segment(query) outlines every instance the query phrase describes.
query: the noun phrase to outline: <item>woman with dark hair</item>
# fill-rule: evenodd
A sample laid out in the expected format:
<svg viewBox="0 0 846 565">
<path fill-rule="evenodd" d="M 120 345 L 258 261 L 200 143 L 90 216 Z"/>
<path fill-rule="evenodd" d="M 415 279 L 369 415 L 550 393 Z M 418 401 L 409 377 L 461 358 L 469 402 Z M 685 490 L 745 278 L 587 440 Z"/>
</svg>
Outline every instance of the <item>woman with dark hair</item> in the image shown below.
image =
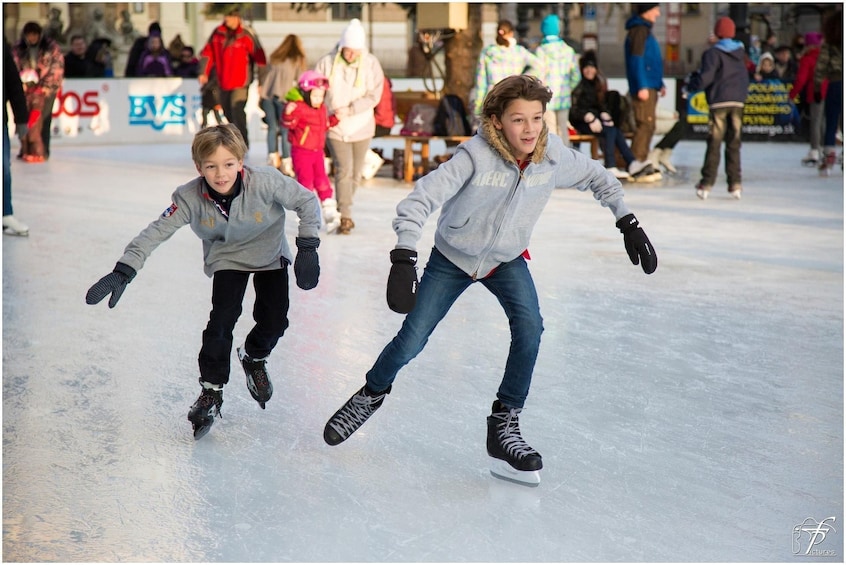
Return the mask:
<svg viewBox="0 0 846 565">
<path fill-rule="evenodd" d="M 620 128 L 615 125 L 607 99 L 607 87 L 605 79 L 599 71 L 594 51 L 587 51 L 579 60 L 579 65 L 582 75 L 582 79 L 573 91 L 573 105 L 570 111 L 570 122 L 579 133 L 596 135 L 602 137 L 605 166 L 617 179 L 634 180 L 654 173 L 649 162 L 641 162 L 636 160 Z M 616 167 L 616 154 L 615 149 L 619 151 L 627 165 L 627 171 L 622 171 Z"/>
</svg>

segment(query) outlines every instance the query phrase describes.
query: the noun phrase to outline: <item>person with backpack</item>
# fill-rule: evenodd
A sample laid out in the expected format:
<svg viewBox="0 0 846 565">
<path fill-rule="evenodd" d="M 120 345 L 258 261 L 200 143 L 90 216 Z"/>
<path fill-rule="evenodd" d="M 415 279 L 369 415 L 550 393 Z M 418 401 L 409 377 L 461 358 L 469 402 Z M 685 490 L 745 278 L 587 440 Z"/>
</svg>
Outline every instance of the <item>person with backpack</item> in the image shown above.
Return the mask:
<svg viewBox="0 0 846 565">
<path fill-rule="evenodd" d="M 355 225 L 352 218 L 353 195 L 363 178 L 366 158 L 376 127 L 374 111 L 382 96 L 384 85 L 384 72 L 379 61 L 367 48 L 366 34 L 361 21 L 354 17 L 344 30 L 336 47 L 317 61 L 314 70 L 329 78 L 330 86 L 326 100 L 329 112 L 338 118 L 339 123 L 328 131 L 328 144 L 335 170 L 335 186 L 341 220 L 337 233 L 348 236 Z"/>
</svg>

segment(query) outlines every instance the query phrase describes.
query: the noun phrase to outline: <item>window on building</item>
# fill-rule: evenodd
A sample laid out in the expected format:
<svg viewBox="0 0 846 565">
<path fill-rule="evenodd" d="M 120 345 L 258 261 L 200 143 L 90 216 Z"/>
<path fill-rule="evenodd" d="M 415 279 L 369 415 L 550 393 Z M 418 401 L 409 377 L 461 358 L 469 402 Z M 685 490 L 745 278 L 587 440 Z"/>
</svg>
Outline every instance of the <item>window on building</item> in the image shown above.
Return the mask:
<svg viewBox="0 0 846 565">
<path fill-rule="evenodd" d="M 246 3 L 242 9 L 242 18 L 248 21 L 267 21 L 267 3 Z"/>
<path fill-rule="evenodd" d="M 331 3 L 332 15 L 332 20 L 349 20 L 353 18 L 362 18 L 362 4 L 358 3 L 357 4 L 343 3 Z"/>
</svg>

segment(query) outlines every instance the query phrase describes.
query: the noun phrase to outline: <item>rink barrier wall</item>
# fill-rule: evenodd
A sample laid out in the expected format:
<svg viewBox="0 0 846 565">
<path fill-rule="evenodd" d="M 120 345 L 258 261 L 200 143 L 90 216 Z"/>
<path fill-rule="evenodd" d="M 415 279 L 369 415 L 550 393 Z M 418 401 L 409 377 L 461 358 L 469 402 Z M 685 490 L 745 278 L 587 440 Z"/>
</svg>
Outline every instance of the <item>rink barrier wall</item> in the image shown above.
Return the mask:
<svg viewBox="0 0 846 565">
<path fill-rule="evenodd" d="M 197 78 L 72 78 L 65 79 L 54 104 L 53 113 L 51 145 L 81 145 L 167 143 L 190 142 L 202 123 L 202 99 Z M 259 106 L 258 84 L 255 80 L 250 87 L 246 109 L 250 144 L 266 143 L 266 129 L 263 119 L 264 115 Z M 393 82 L 395 93 L 425 90 L 422 79 L 398 79 Z M 659 105 L 673 111 L 675 107 L 675 95 L 669 95 L 659 100 Z M 625 79 L 610 78 L 608 88 L 625 90 Z M 14 124 L 10 113 L 10 135 L 14 136 Z M 668 93 L 674 93 L 675 89 L 668 86 Z M 209 116 L 210 123 L 215 123 L 213 115 Z M 18 140 L 13 137 L 12 142 L 15 146 Z M 668 79 L 675 87 L 675 79 Z"/>
</svg>

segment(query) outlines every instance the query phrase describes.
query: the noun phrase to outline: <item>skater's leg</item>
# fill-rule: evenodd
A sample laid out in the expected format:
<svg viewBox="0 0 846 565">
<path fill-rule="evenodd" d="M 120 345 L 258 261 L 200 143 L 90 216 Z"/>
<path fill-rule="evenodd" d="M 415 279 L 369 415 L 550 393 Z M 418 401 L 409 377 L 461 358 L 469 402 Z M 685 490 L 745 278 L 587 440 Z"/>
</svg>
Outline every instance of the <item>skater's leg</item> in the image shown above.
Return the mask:
<svg viewBox="0 0 846 565">
<path fill-rule="evenodd" d="M 472 278 L 454 265 L 434 247 L 419 283 L 416 305 L 406 317 L 399 332 L 383 350 L 370 370 L 367 374 L 367 387 L 372 391 L 383 391 L 391 385 L 399 370 L 420 353 L 437 325 L 444 317 L 460 294 L 473 282 Z"/>
<path fill-rule="evenodd" d="M 727 122 L 727 109 L 717 109 L 711 110 L 709 118 L 709 130 L 706 142 L 707 146 L 703 166 L 701 170 L 701 178 L 700 185 L 704 187 L 711 187 L 715 184 L 720 160 L 721 147 L 726 134 Z"/>
<path fill-rule="evenodd" d="M 726 118 L 726 131 L 724 157 L 725 157 L 725 170 L 730 192 L 739 191 L 742 182 L 741 163 L 741 135 L 743 108 L 728 108 Z"/>
<path fill-rule="evenodd" d="M 288 314 L 289 306 L 289 288 L 288 271 L 287 267 L 269 271 L 261 271 L 253 274 L 253 281 L 256 297 L 253 313 L 253 317 L 256 323 L 246 338 L 245 345 L 246 354 L 255 359 L 264 359 L 269 355 L 280 338 L 289 326 Z"/>
<path fill-rule="evenodd" d="M 229 381 L 230 359 L 233 338 L 232 332 L 242 310 L 242 302 L 250 273 L 235 271 L 220 271 L 214 274 L 212 296 L 212 309 L 207 327 L 202 336 L 202 346 L 199 356 L 200 381 L 223 386 Z"/>
<path fill-rule="evenodd" d="M 491 276 L 481 280 L 482 284 L 495 295 L 508 317 L 511 334 L 511 342 L 503 378 L 497 396 L 503 405 L 513 408 L 523 408 L 528 393 L 539 349 L 543 325 L 536 289 L 525 259 L 521 256 L 510 262 L 499 266 Z"/>
</svg>

